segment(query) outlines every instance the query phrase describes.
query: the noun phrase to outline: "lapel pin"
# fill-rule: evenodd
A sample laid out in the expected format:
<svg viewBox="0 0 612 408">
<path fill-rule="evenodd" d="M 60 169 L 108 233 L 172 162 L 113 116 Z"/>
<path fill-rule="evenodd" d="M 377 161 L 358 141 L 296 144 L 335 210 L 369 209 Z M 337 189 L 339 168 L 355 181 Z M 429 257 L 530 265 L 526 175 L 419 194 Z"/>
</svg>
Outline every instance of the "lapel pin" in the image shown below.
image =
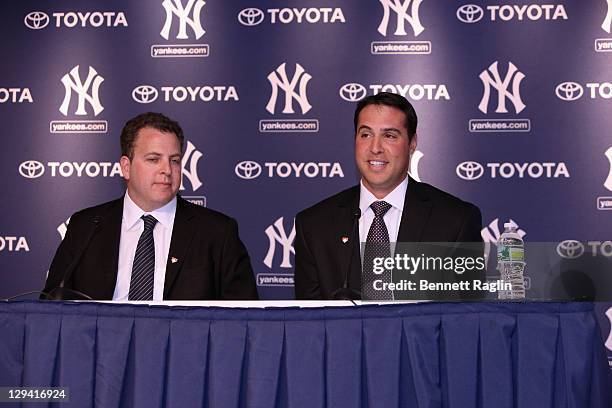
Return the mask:
<svg viewBox="0 0 612 408">
<path fill-rule="evenodd" d="M 178 262 L 178 259 L 175 257 L 171 257 L 171 263 L 173 264 Z"/>
<path fill-rule="evenodd" d="M 345 244 L 349 241 L 349 237 L 345 236 L 343 236 L 342 238 L 341 236 L 341 241 Z"/>
</svg>

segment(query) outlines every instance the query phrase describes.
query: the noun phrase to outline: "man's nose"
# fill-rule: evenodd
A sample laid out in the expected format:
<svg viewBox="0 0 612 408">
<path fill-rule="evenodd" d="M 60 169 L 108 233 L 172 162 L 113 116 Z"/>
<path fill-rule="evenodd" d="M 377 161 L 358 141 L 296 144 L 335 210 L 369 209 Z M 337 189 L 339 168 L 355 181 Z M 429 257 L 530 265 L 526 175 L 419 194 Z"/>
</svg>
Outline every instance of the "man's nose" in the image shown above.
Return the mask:
<svg viewBox="0 0 612 408">
<path fill-rule="evenodd" d="M 377 154 L 382 152 L 383 151 L 382 146 L 382 138 L 377 135 L 372 138 L 372 139 L 370 147 L 371 152 Z"/>
<path fill-rule="evenodd" d="M 160 169 L 160 173 L 167 174 L 167 175 L 171 174 L 172 169 L 171 164 L 169 160 L 162 160 L 161 162 Z"/>
</svg>

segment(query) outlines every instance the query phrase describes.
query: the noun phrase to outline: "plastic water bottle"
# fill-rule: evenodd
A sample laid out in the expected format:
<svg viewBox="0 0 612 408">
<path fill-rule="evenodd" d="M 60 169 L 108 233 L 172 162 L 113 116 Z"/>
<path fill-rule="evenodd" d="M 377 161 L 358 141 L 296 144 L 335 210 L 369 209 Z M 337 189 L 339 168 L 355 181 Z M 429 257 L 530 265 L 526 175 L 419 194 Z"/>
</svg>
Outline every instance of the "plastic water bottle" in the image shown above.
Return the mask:
<svg viewBox="0 0 612 408">
<path fill-rule="evenodd" d="M 525 299 L 525 292 L 523 272 L 525 267 L 524 246 L 524 242 L 518 233 L 516 225 L 512 223 L 504 223 L 504 231 L 500 236 L 497 245 L 497 267 L 504 283 L 509 282 L 513 285 L 511 290 L 502 290 L 498 291 L 498 299 Z"/>
</svg>

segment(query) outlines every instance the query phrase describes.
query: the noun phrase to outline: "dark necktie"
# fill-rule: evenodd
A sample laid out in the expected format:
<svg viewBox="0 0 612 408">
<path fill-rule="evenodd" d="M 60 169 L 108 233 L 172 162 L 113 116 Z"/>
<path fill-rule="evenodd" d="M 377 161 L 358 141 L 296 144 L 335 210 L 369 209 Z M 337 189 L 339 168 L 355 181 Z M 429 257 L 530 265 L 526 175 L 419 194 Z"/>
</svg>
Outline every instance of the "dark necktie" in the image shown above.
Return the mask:
<svg viewBox="0 0 612 408">
<path fill-rule="evenodd" d="M 373 300 L 392 300 L 392 291 L 386 290 L 374 290 L 373 283 L 376 279 L 388 283 L 392 282 L 391 270 L 386 270 L 381 274 L 378 275 L 373 273 L 374 263 L 374 258 L 385 258 L 390 257 L 390 247 L 389 234 L 383 218 L 387 211 L 391 208 L 390 204 L 384 201 L 376 201 L 370 205 L 375 215 L 375 216 L 368 233 L 364 251 L 363 278 L 363 298 Z"/>
<path fill-rule="evenodd" d="M 153 230 L 157 221 L 152 215 L 143 215 L 142 218 L 144 222 L 144 229 L 139 239 L 135 254 L 132 271 L 129 291 L 128 300 L 152 300 L 153 296 L 155 257 L 155 248 L 154 243 Z"/>
</svg>

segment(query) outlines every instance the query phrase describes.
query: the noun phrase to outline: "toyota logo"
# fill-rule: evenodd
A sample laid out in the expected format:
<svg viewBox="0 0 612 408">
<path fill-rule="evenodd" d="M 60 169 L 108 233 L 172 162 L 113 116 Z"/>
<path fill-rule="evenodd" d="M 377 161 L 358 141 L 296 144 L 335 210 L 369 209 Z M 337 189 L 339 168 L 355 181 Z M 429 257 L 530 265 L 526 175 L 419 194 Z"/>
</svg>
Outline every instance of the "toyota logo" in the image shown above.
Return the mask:
<svg viewBox="0 0 612 408">
<path fill-rule="evenodd" d="M 41 162 L 30 160 L 21 163 L 19 167 L 19 173 L 24 177 L 30 179 L 41 177 L 44 173 L 45 169 L 44 170 L 44 166 Z"/>
<path fill-rule="evenodd" d="M 49 17 L 46 13 L 38 11 L 34 11 L 27 14 L 24 18 L 24 23 L 28 28 L 36 30 L 42 29 L 46 27 L 49 23 Z"/>
<path fill-rule="evenodd" d="M 583 87 L 579 84 L 575 82 L 563 82 L 556 87 L 555 92 L 558 97 L 562 100 L 567 101 L 573 101 L 579 99 L 583 94 Z"/>
<path fill-rule="evenodd" d="M 262 10 L 255 8 L 247 8 L 240 11 L 238 15 L 238 19 L 241 24 L 247 26 L 254 26 L 260 24 L 264 18 L 264 14 Z"/>
<path fill-rule="evenodd" d="M 243 179 L 248 180 L 256 178 L 261 174 L 262 170 L 261 165 L 256 162 L 252 161 L 242 161 L 236 165 L 235 170 L 235 174 L 239 177 Z"/>
<path fill-rule="evenodd" d="M 579 257 L 583 254 L 585 249 L 583 244 L 581 242 L 574 240 L 567 240 L 560 242 L 557 246 L 556 250 L 560 257 L 567 259 L 574 259 Z"/>
<path fill-rule="evenodd" d="M 135 101 L 142 104 L 146 104 L 154 102 L 158 96 L 158 91 L 153 87 L 149 85 L 142 85 L 135 88 L 132 93 L 132 96 Z"/>
<path fill-rule="evenodd" d="M 366 89 L 363 85 L 356 83 L 347 83 L 340 88 L 339 93 L 342 99 L 349 102 L 356 102 L 362 99 L 366 96 Z"/>
<path fill-rule="evenodd" d="M 483 166 L 479 163 L 474 161 L 468 161 L 461 163 L 457 166 L 456 170 L 456 174 L 461 178 L 465 180 L 475 180 L 480 178 L 484 174 L 484 170 Z"/>
<path fill-rule="evenodd" d="M 480 6 L 472 4 L 465 4 L 457 9 L 456 15 L 459 20 L 465 23 L 475 23 L 479 21 L 483 18 L 484 14 L 483 10 Z"/>
</svg>

